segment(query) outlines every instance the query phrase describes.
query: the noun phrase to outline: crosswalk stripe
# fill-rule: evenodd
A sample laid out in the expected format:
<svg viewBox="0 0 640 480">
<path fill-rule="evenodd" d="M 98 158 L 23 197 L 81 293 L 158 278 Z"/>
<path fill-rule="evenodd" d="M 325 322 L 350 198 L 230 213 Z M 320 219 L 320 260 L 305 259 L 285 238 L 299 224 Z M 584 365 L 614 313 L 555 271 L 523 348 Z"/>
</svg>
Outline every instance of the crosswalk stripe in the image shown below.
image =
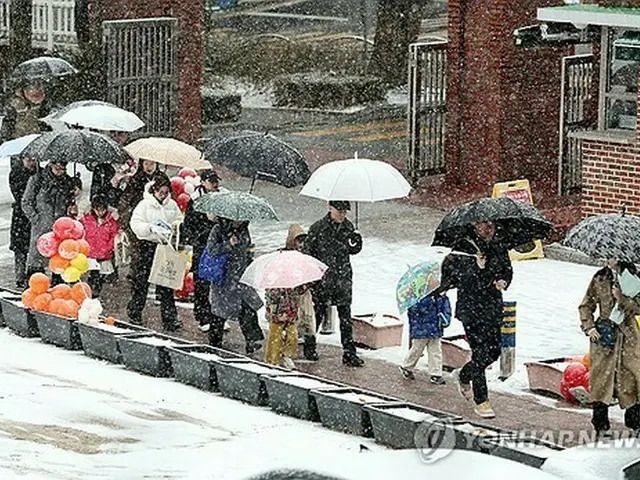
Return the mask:
<svg viewBox="0 0 640 480">
<path fill-rule="evenodd" d="M 306 131 L 296 132 L 290 133 L 293 135 L 303 137 L 308 137 L 321 136 L 345 133 L 370 131 L 371 130 L 395 128 L 405 126 L 407 122 L 403 121 L 401 122 L 371 123 L 372 124 L 354 125 L 341 127 L 337 127 L 332 129 L 326 129 Z"/>
</svg>

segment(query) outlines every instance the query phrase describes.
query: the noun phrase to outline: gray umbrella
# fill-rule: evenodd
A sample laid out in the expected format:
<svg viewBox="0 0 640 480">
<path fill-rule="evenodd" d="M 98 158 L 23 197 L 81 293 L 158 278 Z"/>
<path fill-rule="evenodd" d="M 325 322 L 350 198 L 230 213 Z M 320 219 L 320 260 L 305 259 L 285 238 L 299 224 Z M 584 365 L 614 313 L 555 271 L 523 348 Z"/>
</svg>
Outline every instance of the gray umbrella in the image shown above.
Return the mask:
<svg viewBox="0 0 640 480">
<path fill-rule="evenodd" d="M 77 70 L 68 62 L 60 58 L 54 57 L 43 56 L 28 60 L 16 66 L 11 76 L 11 79 L 18 82 L 25 81 L 43 81 L 61 77 L 77 73 Z"/>
<path fill-rule="evenodd" d="M 633 263 L 640 263 L 640 217 L 622 214 L 606 214 L 587 218 L 570 230 L 563 242 L 566 246 L 582 252 L 595 259 L 616 259 Z"/>
<path fill-rule="evenodd" d="M 203 195 L 194 202 L 194 209 L 199 212 L 215 215 L 237 221 L 279 220 L 276 213 L 271 205 L 261 198 L 255 196 L 244 192 L 232 191 L 225 192 L 214 192 Z"/>
<path fill-rule="evenodd" d="M 42 135 L 31 143 L 23 150 L 22 155 L 35 159 L 40 162 L 53 162 L 60 161 L 94 165 L 100 163 L 120 164 L 125 162 L 129 159 L 128 155 L 118 143 L 104 135 L 85 130 L 50 131 Z"/>
</svg>

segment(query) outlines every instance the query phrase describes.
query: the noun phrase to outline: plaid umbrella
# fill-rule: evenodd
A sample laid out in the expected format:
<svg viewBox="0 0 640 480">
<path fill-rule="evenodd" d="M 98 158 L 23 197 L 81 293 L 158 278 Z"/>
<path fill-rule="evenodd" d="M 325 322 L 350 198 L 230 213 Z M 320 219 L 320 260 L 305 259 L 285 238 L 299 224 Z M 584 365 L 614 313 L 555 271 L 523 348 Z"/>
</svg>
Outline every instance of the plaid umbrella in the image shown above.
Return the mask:
<svg viewBox="0 0 640 480">
<path fill-rule="evenodd" d="M 261 198 L 255 196 L 244 192 L 230 191 L 225 192 L 213 192 L 205 194 L 196 200 L 193 205 L 195 210 L 202 213 L 211 214 L 237 221 L 279 220 L 276 213 L 271 205 Z"/>
<path fill-rule="evenodd" d="M 640 217 L 622 214 L 606 214 L 587 218 L 574 227 L 567 235 L 564 242 L 566 246 L 582 252 L 596 259 L 616 259 L 633 263 L 640 263 Z"/>
<path fill-rule="evenodd" d="M 531 204 L 505 197 L 497 198 L 483 198 L 457 207 L 445 216 L 436 230 L 433 245 L 440 246 L 454 247 L 458 240 L 467 236 L 474 223 L 486 221 L 493 221 L 496 225 L 496 236 L 508 250 L 528 243 L 534 240 L 546 238 L 553 227 L 552 223 Z"/>
<path fill-rule="evenodd" d="M 85 130 L 67 130 L 65 131 L 55 131 L 44 133 L 32 142 L 23 150 L 22 155 L 35 159 L 40 162 L 54 162 L 59 161 L 86 164 L 108 163 L 115 164 L 122 164 L 128 160 L 128 156 L 118 143 L 104 135 Z"/>
</svg>

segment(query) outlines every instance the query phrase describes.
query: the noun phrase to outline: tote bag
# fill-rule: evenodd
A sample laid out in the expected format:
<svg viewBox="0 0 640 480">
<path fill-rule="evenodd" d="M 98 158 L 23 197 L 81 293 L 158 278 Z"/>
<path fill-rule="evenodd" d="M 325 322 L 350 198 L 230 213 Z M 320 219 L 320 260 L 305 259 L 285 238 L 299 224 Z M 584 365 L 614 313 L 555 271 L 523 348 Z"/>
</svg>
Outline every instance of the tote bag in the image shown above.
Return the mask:
<svg viewBox="0 0 640 480">
<path fill-rule="evenodd" d="M 210 253 L 208 248 L 205 248 L 200 258 L 198 268 L 198 275 L 200 279 L 210 281 L 219 286 L 223 286 L 226 277 L 229 254 L 227 253 L 212 256 Z"/>
<path fill-rule="evenodd" d="M 182 289 L 188 262 L 187 254 L 178 250 L 179 240 L 180 239 L 176 238 L 176 248 L 170 242 L 166 245 L 162 244 L 157 245 L 149 278 L 149 283 L 176 290 Z"/>
</svg>

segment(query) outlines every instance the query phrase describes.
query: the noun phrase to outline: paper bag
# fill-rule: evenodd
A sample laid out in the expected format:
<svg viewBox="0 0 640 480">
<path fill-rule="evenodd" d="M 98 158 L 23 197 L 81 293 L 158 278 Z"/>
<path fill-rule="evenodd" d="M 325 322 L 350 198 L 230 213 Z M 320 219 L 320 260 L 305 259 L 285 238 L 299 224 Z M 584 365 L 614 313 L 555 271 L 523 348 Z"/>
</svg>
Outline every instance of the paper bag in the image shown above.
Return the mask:
<svg viewBox="0 0 640 480">
<path fill-rule="evenodd" d="M 183 253 L 175 249 L 171 244 L 166 245 L 157 245 L 149 279 L 149 283 L 169 288 L 175 290 L 180 290 L 183 286 L 184 279 L 188 261 L 187 256 Z"/>
</svg>

